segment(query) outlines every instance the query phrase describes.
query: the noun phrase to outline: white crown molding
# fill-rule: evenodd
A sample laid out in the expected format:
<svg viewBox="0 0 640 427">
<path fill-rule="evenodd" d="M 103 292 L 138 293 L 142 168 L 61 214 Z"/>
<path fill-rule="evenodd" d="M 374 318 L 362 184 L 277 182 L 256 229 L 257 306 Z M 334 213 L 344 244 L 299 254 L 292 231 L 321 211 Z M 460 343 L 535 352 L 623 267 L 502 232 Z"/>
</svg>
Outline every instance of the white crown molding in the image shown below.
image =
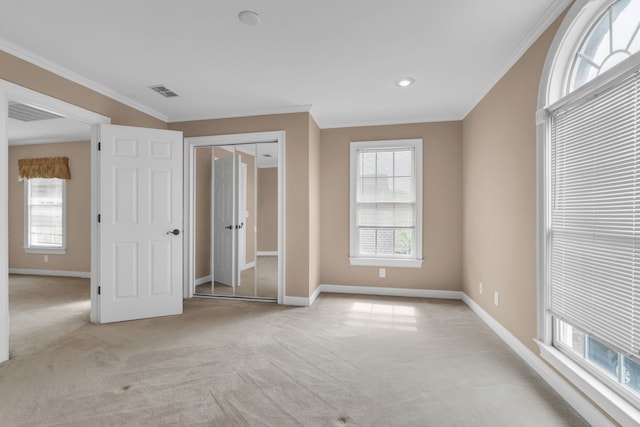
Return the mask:
<svg viewBox="0 0 640 427">
<path fill-rule="evenodd" d="M 90 278 L 90 272 L 69 271 L 57 270 L 30 269 L 25 269 L 9 268 L 9 274 L 29 275 L 48 276 L 65 277 L 69 277 Z"/>
<path fill-rule="evenodd" d="M 193 121 L 208 120 L 230 118 L 239 118 L 255 116 L 259 116 L 283 114 L 307 112 L 310 112 L 312 105 L 308 104 L 300 105 L 283 106 L 263 108 L 231 111 L 213 111 L 209 113 L 204 113 L 193 115 L 180 115 L 170 117 L 169 123 L 175 123 Z"/>
<path fill-rule="evenodd" d="M 318 121 L 314 115 L 314 119 L 320 129 L 333 129 L 344 128 L 361 127 L 378 126 L 401 125 L 444 122 L 459 121 L 463 120 L 466 115 L 447 115 L 441 116 L 423 117 L 399 121 L 385 120 L 377 120 L 346 122 L 324 122 Z"/>
<path fill-rule="evenodd" d="M 572 0 L 555 0 L 549 7 L 537 22 L 533 25 L 508 56 L 508 59 L 503 67 L 496 71 L 483 87 L 485 88 L 476 98 L 474 102 L 470 103 L 467 107 L 464 116 L 465 117 L 471 112 L 516 63 L 522 56 L 548 28 L 572 2 Z"/>
<path fill-rule="evenodd" d="M 100 84 L 82 76 L 74 72 L 10 42 L 0 38 L 0 50 L 44 69 L 64 78 L 87 88 L 110 98 L 116 101 L 163 121 L 168 123 L 168 116 L 128 98 Z"/>
</svg>

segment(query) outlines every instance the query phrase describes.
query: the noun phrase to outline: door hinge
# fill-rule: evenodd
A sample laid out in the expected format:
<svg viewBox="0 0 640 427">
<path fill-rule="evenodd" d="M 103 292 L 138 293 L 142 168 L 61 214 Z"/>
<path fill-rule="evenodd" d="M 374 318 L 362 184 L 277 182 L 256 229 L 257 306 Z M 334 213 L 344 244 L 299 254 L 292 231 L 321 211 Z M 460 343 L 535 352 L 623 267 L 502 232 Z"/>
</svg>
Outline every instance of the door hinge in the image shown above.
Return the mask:
<svg viewBox="0 0 640 427">
<path fill-rule="evenodd" d="M 101 142 L 98 142 L 98 151 L 101 151 Z"/>
<path fill-rule="evenodd" d="M 97 293 L 99 295 L 101 295 L 101 286 L 98 286 Z"/>
<path fill-rule="evenodd" d="M 101 221 L 101 214 L 98 214 L 97 219 L 99 224 Z"/>
</svg>

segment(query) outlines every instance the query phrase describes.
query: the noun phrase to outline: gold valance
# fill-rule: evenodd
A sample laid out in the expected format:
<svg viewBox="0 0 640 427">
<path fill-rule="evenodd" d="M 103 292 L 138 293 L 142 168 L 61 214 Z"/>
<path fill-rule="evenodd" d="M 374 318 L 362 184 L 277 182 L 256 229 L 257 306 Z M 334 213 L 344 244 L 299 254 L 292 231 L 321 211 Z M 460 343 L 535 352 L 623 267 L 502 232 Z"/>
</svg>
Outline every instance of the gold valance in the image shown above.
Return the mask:
<svg viewBox="0 0 640 427">
<path fill-rule="evenodd" d="M 68 157 L 51 157 L 47 158 L 19 159 L 19 182 L 25 179 L 44 178 L 56 178 L 70 180 L 71 178 L 68 163 Z"/>
</svg>

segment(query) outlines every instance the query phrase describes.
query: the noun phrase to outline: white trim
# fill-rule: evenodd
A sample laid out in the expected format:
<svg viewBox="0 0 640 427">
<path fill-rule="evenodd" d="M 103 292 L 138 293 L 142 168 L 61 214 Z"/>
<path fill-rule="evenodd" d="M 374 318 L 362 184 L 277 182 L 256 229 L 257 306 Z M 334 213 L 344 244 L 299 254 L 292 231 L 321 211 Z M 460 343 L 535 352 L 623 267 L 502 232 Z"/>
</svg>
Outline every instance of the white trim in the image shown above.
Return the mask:
<svg viewBox="0 0 640 427">
<path fill-rule="evenodd" d="M 278 144 L 278 249 L 278 304 L 285 304 L 285 292 L 286 288 L 285 271 L 285 175 L 285 131 L 271 131 L 269 132 L 259 132 L 223 135 L 214 135 L 184 138 L 184 228 L 185 232 L 184 237 L 184 289 L 183 293 L 185 298 L 192 298 L 195 279 L 194 263 L 195 257 L 195 213 L 192 208 L 195 198 L 195 180 L 193 172 L 195 168 L 195 147 L 274 142 Z"/>
<path fill-rule="evenodd" d="M 240 269 L 243 271 L 252 268 L 254 268 L 256 264 L 255 261 L 251 261 L 253 262 L 245 263 L 244 266 Z"/>
<path fill-rule="evenodd" d="M 211 275 L 207 275 L 196 279 L 194 283 L 194 286 L 198 286 L 203 284 L 208 283 L 212 281 L 212 277 Z"/>
<path fill-rule="evenodd" d="M 413 268 L 422 268 L 423 259 L 380 258 L 367 258 L 349 257 L 350 265 L 355 266 L 363 266 L 386 267 Z"/>
<path fill-rule="evenodd" d="M 390 296 L 395 297 L 405 297 L 426 298 L 441 299 L 462 300 L 464 294 L 460 291 L 429 290 L 423 289 L 395 288 L 379 287 L 356 286 L 342 285 L 322 284 L 318 287 L 321 293 L 338 293 L 364 295 Z"/>
<path fill-rule="evenodd" d="M 469 112 L 464 113 L 449 115 L 422 117 L 416 117 L 408 119 L 398 120 L 389 119 L 367 120 L 348 122 L 327 122 L 327 123 L 316 120 L 316 122 L 321 129 L 337 129 L 342 128 L 365 127 L 376 126 L 399 125 L 409 124 L 432 123 L 454 121 L 459 121 L 464 119 Z"/>
<path fill-rule="evenodd" d="M 33 247 L 31 248 L 25 247 L 24 250 L 25 253 L 34 254 L 53 254 L 51 255 L 60 254 L 66 254 L 66 248 L 59 248 Z"/>
<path fill-rule="evenodd" d="M 206 113 L 178 115 L 170 117 L 170 122 L 175 123 L 188 121 L 209 120 L 214 119 L 233 118 L 272 115 L 310 112 L 312 105 L 310 104 L 299 105 L 283 106 L 263 108 L 229 111 L 213 111 Z"/>
<path fill-rule="evenodd" d="M 634 425 L 640 425 L 640 411 L 625 400 L 618 394 L 607 387 L 599 380 L 595 378 L 569 358 L 553 347 L 536 340 L 541 352 L 541 357 L 545 360 L 559 372 L 573 383 L 588 397 L 601 407 L 615 420 L 623 426 Z"/>
<path fill-rule="evenodd" d="M 309 300 L 310 304 L 311 305 L 312 305 L 322 292 L 322 287 L 320 286 L 318 286 L 310 296 Z"/>
<path fill-rule="evenodd" d="M 559 391 L 563 397 L 594 425 L 610 425 L 607 419 L 597 419 L 601 414 L 594 409 L 590 414 L 581 405 L 578 398 L 567 396 L 554 383 L 568 389 L 566 393 L 577 394 L 576 388 L 590 398 L 618 422 L 624 425 L 638 425 L 638 410 L 627 411 L 628 403 L 620 396 L 611 396 L 612 390 L 593 376 L 585 373 L 584 369 L 552 347 L 552 321 L 547 312 L 548 292 L 546 285 L 548 277 L 548 259 L 549 253 L 547 236 L 549 231 L 550 207 L 549 199 L 550 189 L 550 121 L 549 114 L 550 108 L 562 108 L 568 103 L 573 102 L 587 92 L 601 90 L 614 82 L 620 74 L 639 63 L 640 55 L 636 55 L 590 81 L 570 94 L 565 96 L 569 72 L 573 59 L 582 39 L 591 28 L 594 21 L 608 7 L 612 4 L 613 0 L 576 0 L 567 13 L 548 51 L 540 80 L 536 118 L 536 142 L 537 146 L 536 213 L 536 253 L 538 337 L 537 343 L 541 351 L 541 356 L 570 382 L 571 386 L 554 371 L 547 376 L 543 375 L 546 381 Z M 629 416 L 632 411 L 635 415 Z"/>
<path fill-rule="evenodd" d="M 0 80 L 0 206 L 0 275 L 0 281 L 6 282 L 8 278 L 8 185 L 8 166 L 7 162 L 8 152 L 7 129 L 8 103 L 9 99 L 50 111 L 54 111 L 71 119 L 92 125 L 99 123 L 110 123 L 111 119 L 80 107 L 4 80 Z M 9 356 L 9 304 L 7 286 L 2 286 L 0 292 L 0 362 L 7 360 Z M 91 244 L 92 242 L 91 261 L 92 272 L 91 279 L 91 321 L 95 319 L 95 310 L 97 310 L 97 288 L 94 258 L 97 254 L 94 249 L 95 231 L 97 226 L 96 221 L 92 221 Z M 94 180 L 94 155 L 92 146 L 92 214 L 95 213 L 94 206 L 94 199 L 96 195 Z M 92 127 L 92 142 L 95 142 L 94 131 Z"/>
<path fill-rule="evenodd" d="M 137 110 L 167 123 L 169 118 L 164 114 L 124 96 L 96 82 L 82 76 L 72 71 L 42 57 L 25 49 L 3 39 L 0 39 L 0 49 L 7 53 L 44 69 L 64 78 L 112 99 Z"/>
<path fill-rule="evenodd" d="M 380 266 L 399 267 L 420 268 L 422 264 L 422 240 L 423 230 L 422 226 L 423 208 L 423 141 L 420 137 L 411 139 L 376 140 L 360 141 L 350 141 L 349 147 L 349 258 L 351 265 Z M 415 198 L 413 202 L 415 218 L 414 228 L 414 235 L 412 243 L 412 257 L 408 257 L 368 258 L 360 255 L 358 225 L 358 202 L 357 198 L 359 181 L 359 165 L 358 160 L 360 151 L 379 150 L 400 150 L 407 149 L 413 150 L 413 179 Z"/>
<path fill-rule="evenodd" d="M 9 325 L 9 303 L 8 286 L 4 285 L 8 282 L 8 260 L 9 256 L 8 243 L 8 146 L 7 132 L 8 112 L 8 90 L 3 80 L 0 80 L 0 280 L 3 284 L 0 288 L 0 363 L 9 359 L 9 338 L 10 334 Z"/>
<path fill-rule="evenodd" d="M 574 388 L 548 366 L 528 348 L 497 321 L 485 311 L 467 295 L 463 294 L 462 299 L 465 304 L 482 320 L 514 351 L 559 394 L 565 400 L 583 417 L 592 425 L 597 426 L 613 426 L 609 419 L 586 399 Z"/>
<path fill-rule="evenodd" d="M 53 270 L 35 269 L 31 269 L 9 268 L 9 274 L 27 275 L 48 276 L 72 277 L 87 278 L 92 277 L 90 272 L 73 271 Z"/>
<path fill-rule="evenodd" d="M 257 251 L 256 254 L 256 256 L 278 256 L 278 252 L 276 251 Z"/>
<path fill-rule="evenodd" d="M 23 246 L 25 253 L 38 254 L 66 254 L 67 234 L 67 214 L 68 208 L 67 185 L 67 180 L 62 179 L 62 241 L 60 247 L 45 247 L 29 246 L 30 239 L 29 237 L 29 233 L 31 229 L 29 205 L 30 207 L 31 188 L 34 182 L 33 180 L 28 180 L 23 180 L 24 197 L 23 195 L 23 220 L 24 228 L 23 237 L 24 246 Z"/>
<path fill-rule="evenodd" d="M 484 86 L 485 88 L 474 101 L 467 106 L 465 117 L 475 108 L 489 92 L 507 73 L 525 53 L 560 15 L 566 10 L 572 0 L 556 0 L 551 4 L 540 18 L 529 30 L 523 39 L 521 39 L 507 57 L 507 61 L 502 63 L 502 68 L 491 74 L 491 78 Z"/>
</svg>

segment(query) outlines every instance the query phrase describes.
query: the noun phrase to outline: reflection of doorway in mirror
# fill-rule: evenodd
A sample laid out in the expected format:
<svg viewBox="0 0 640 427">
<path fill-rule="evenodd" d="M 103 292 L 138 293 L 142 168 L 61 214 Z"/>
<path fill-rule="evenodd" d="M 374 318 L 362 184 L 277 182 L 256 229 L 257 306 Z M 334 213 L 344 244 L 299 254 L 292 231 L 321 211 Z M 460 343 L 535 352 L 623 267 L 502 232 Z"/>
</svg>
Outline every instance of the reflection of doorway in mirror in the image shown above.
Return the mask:
<svg viewBox="0 0 640 427">
<path fill-rule="evenodd" d="M 196 242 L 195 267 L 197 274 L 194 289 L 196 295 L 265 299 L 278 300 L 278 176 L 277 143 L 258 143 L 196 148 L 195 180 L 196 194 L 195 207 L 196 217 L 195 238 Z M 206 214 L 204 205 L 209 199 L 209 231 L 203 222 Z M 199 150 L 208 150 L 209 165 L 202 159 Z M 209 254 L 197 252 L 205 247 L 203 240 L 209 240 Z"/>
</svg>

